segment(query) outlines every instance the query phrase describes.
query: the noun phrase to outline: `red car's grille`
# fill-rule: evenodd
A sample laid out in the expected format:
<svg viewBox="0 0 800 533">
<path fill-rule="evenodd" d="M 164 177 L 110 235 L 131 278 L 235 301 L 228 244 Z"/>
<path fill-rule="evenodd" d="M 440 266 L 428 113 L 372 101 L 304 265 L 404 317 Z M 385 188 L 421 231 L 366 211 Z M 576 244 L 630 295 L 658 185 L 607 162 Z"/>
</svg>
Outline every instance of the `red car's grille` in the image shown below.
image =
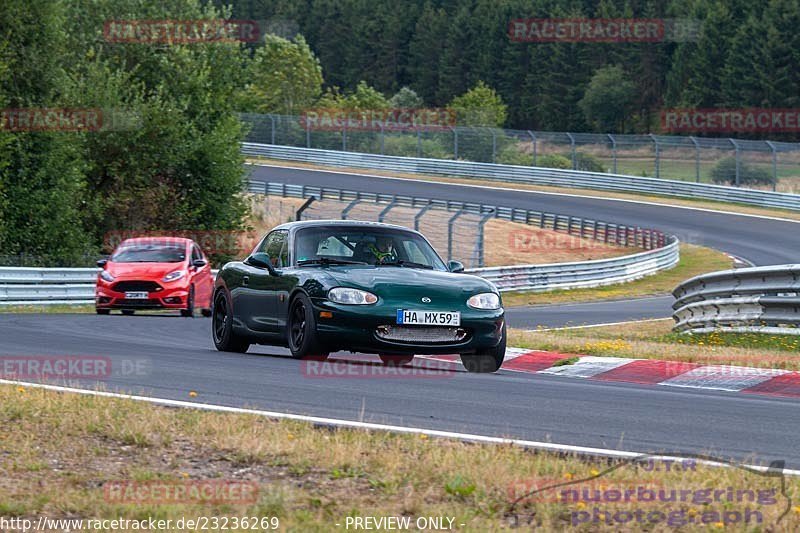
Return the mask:
<svg viewBox="0 0 800 533">
<path fill-rule="evenodd" d="M 118 282 L 112 286 L 112 289 L 117 292 L 156 292 L 162 290 L 162 288 L 157 282 L 149 281 L 130 280 L 128 281 L 122 281 Z"/>
</svg>

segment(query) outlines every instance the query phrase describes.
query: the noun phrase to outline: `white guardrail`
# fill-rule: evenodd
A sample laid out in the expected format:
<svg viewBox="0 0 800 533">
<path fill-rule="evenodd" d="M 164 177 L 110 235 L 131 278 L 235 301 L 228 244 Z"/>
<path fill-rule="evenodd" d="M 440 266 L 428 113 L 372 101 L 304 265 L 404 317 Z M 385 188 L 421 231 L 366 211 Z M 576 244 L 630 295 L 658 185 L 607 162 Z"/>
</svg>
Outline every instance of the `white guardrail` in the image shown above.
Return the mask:
<svg viewBox="0 0 800 533">
<path fill-rule="evenodd" d="M 672 237 L 665 247 L 620 257 L 592 261 L 541 265 L 527 265 L 474 269 L 465 271 L 483 277 L 493 282 L 500 291 L 525 290 L 550 290 L 600 286 L 631 281 L 675 266 L 679 260 L 679 243 L 676 237 Z M 98 268 L 54 268 L 0 267 L 0 305 L 89 304 L 94 303 L 94 289 Z"/>
<path fill-rule="evenodd" d="M 736 269 L 706 274 L 685 281 L 672 292 L 676 299 L 673 307 L 674 331 L 704 333 L 715 331 L 757 332 L 800 335 L 800 264 L 783 265 Z"/>
<path fill-rule="evenodd" d="M 793 210 L 800 210 L 800 195 L 747 189 L 727 186 L 613 174 L 487 163 L 452 160 L 431 159 L 381 155 L 252 143 L 242 143 L 242 153 L 248 156 L 272 159 L 303 162 L 328 166 L 358 168 L 440 176 L 452 176 L 540 185 L 642 193 L 727 202 Z"/>
</svg>

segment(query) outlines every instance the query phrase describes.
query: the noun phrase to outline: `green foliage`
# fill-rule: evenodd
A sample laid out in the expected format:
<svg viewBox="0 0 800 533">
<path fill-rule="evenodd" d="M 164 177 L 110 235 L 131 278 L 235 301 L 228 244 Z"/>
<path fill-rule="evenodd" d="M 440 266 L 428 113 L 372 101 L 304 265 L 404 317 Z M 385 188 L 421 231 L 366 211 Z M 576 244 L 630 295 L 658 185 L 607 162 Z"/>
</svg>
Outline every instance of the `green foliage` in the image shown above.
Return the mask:
<svg viewBox="0 0 800 533">
<path fill-rule="evenodd" d="M 576 170 L 591 172 L 607 172 L 607 170 L 599 160 L 590 154 L 578 151 L 576 151 L 575 158 L 575 162 Z"/>
<path fill-rule="evenodd" d="M 613 132 L 624 131 L 625 120 L 629 113 L 635 101 L 635 85 L 630 81 L 628 76 L 620 66 L 609 66 L 598 69 L 593 76 L 579 104 L 587 121 L 596 131 Z"/>
<path fill-rule="evenodd" d="M 409 109 L 420 108 L 423 106 L 423 102 L 416 92 L 404 85 L 389 101 L 391 107 L 396 108 L 404 108 Z"/>
<path fill-rule="evenodd" d="M 739 170 L 740 177 L 739 184 L 745 186 L 771 186 L 776 183 L 775 179 L 771 172 L 764 168 L 752 166 L 740 161 Z M 711 170 L 710 175 L 713 182 L 719 184 L 723 184 L 736 185 L 736 159 L 732 157 L 727 157 L 718 161 Z"/>
<path fill-rule="evenodd" d="M 455 111 L 458 124 L 468 126 L 502 127 L 505 122 L 507 115 L 507 107 L 495 90 L 486 85 L 483 81 L 479 81 L 474 87 L 462 95 L 458 96 L 452 100 L 448 107 Z"/>
<path fill-rule="evenodd" d="M 536 166 L 540 167 L 560 169 L 572 169 L 572 164 L 569 158 L 558 154 L 545 154 L 537 157 Z"/>
<path fill-rule="evenodd" d="M 357 111 L 360 110 L 367 110 L 386 109 L 390 107 L 390 103 L 383 94 L 372 87 L 362 80 L 358 84 L 355 90 L 347 94 L 341 93 L 337 87 L 329 88 L 319 100 L 316 107 L 331 109 L 337 109 Z"/>
<path fill-rule="evenodd" d="M 250 81 L 240 95 L 239 108 L 244 111 L 281 114 L 299 114 L 304 109 L 311 106 L 322 94 L 323 76 L 319 61 L 309 47 L 302 35 L 297 35 L 294 40 L 290 41 L 274 35 L 266 35 L 264 45 L 258 48 L 248 69 Z"/>
</svg>

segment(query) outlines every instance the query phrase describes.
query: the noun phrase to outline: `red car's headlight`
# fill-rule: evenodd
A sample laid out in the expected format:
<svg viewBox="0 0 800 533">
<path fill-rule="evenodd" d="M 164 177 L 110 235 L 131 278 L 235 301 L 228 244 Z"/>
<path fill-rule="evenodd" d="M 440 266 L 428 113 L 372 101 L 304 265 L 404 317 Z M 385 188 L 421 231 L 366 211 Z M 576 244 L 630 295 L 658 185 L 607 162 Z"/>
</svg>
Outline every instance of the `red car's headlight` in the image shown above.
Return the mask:
<svg viewBox="0 0 800 533">
<path fill-rule="evenodd" d="M 107 282 L 113 282 L 115 278 L 111 274 L 104 270 L 102 270 L 99 274 L 100 278 Z"/>
<path fill-rule="evenodd" d="M 176 270 L 165 275 L 162 280 L 164 282 L 171 282 L 180 279 L 185 276 L 186 272 L 182 270 Z"/>
</svg>

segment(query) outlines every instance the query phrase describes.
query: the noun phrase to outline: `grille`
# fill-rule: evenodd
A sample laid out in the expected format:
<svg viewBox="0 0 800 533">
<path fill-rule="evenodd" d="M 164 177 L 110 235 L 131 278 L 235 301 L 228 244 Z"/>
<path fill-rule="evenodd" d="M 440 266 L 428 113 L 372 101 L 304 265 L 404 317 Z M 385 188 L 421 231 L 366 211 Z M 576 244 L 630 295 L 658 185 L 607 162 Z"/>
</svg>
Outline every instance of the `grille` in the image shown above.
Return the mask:
<svg viewBox="0 0 800 533">
<path fill-rule="evenodd" d="M 149 308 L 162 307 L 162 306 L 159 300 L 151 299 L 144 300 L 134 299 L 118 299 L 115 303 L 115 305 L 120 306 L 131 308 Z"/>
<path fill-rule="evenodd" d="M 156 292 L 162 290 L 162 288 L 158 283 L 151 281 L 144 281 L 132 280 L 130 281 L 120 281 L 113 286 L 113 290 L 117 292 Z"/>
<path fill-rule="evenodd" d="M 468 337 L 468 331 L 462 328 L 452 327 L 401 326 L 391 325 L 384 325 L 376 327 L 376 335 L 381 339 L 396 342 L 414 344 L 435 344 L 460 343 L 466 341 Z"/>
</svg>

